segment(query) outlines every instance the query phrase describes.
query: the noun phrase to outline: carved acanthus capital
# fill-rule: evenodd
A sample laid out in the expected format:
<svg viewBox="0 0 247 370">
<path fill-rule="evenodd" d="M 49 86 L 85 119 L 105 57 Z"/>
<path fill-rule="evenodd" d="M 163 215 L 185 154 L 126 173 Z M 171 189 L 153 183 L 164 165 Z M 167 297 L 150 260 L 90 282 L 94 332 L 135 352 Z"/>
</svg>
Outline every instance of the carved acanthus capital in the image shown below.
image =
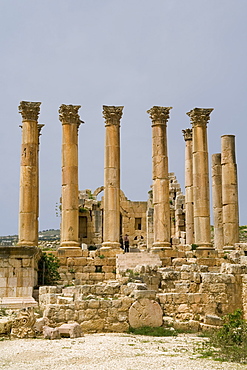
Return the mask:
<svg viewBox="0 0 247 370">
<path fill-rule="evenodd" d="M 120 120 L 122 116 L 123 112 L 123 106 L 107 106 L 103 105 L 103 116 L 105 120 L 106 125 L 112 125 L 112 124 L 116 125 L 120 124 Z"/>
<path fill-rule="evenodd" d="M 192 139 L 192 129 L 188 129 L 190 128 L 183 130 L 182 131 L 184 138 L 185 141 L 191 141 Z"/>
<path fill-rule="evenodd" d="M 85 123 L 80 119 L 78 112 L 78 110 L 82 107 L 79 105 L 68 105 L 62 104 L 59 109 L 59 119 L 62 123 L 63 124 L 77 124 L 78 128 L 79 127 L 81 123 Z"/>
<path fill-rule="evenodd" d="M 186 114 L 190 117 L 191 123 L 193 126 L 202 125 L 207 125 L 208 122 L 210 118 L 210 115 L 213 110 L 213 108 L 195 108 Z"/>
<path fill-rule="evenodd" d="M 146 112 L 149 114 L 153 124 L 166 124 L 169 118 L 169 113 L 172 108 L 173 107 L 166 107 L 154 106 Z"/>
<path fill-rule="evenodd" d="M 19 112 L 22 116 L 22 120 L 24 121 L 29 120 L 37 121 L 39 115 L 41 102 L 33 102 L 21 101 L 19 107 L 18 106 Z"/>
</svg>

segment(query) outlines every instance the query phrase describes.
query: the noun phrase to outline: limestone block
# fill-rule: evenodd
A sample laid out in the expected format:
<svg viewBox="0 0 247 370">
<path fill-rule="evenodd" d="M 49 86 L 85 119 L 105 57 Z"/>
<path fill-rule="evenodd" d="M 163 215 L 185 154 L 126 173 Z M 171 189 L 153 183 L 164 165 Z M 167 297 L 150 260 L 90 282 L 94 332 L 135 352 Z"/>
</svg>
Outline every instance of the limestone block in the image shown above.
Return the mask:
<svg viewBox="0 0 247 370">
<path fill-rule="evenodd" d="M 133 295 L 135 299 L 141 299 L 145 298 L 152 299 L 154 300 L 156 297 L 156 291 L 154 290 L 135 290 L 134 292 L 133 290 Z"/>
<path fill-rule="evenodd" d="M 121 301 L 121 305 L 118 309 L 119 313 L 121 311 L 128 311 L 130 307 L 134 301 L 134 299 L 129 297 L 124 297 L 119 301 Z"/>
<path fill-rule="evenodd" d="M 81 326 L 76 322 L 72 322 L 64 324 L 63 324 L 57 328 L 56 329 L 58 330 L 61 337 L 68 336 L 72 339 L 85 336 L 84 335 Z"/>
<path fill-rule="evenodd" d="M 197 332 L 199 331 L 200 323 L 198 321 L 192 320 L 190 320 L 188 321 L 183 322 L 179 321 L 174 321 L 173 325 L 174 329 L 179 330 L 188 331 Z"/>
<path fill-rule="evenodd" d="M 129 322 L 131 327 L 136 328 L 144 326 L 158 327 L 162 325 L 163 321 L 163 313 L 161 307 L 158 302 L 145 298 L 143 298 L 133 303 L 129 310 Z"/>
<path fill-rule="evenodd" d="M 81 272 L 86 273 L 94 273 L 95 271 L 95 266 L 84 266 L 83 269 L 83 271 Z"/>
<path fill-rule="evenodd" d="M 223 321 L 219 316 L 213 315 L 205 315 L 204 322 L 205 324 L 217 326 L 221 326 L 223 325 Z"/>
<path fill-rule="evenodd" d="M 235 283 L 235 278 L 232 274 L 212 273 L 203 273 L 201 274 L 202 278 L 202 283 L 220 283 L 231 284 Z"/>
<path fill-rule="evenodd" d="M 103 274 L 105 275 L 104 279 L 106 280 L 110 280 L 115 279 L 116 275 L 115 273 L 107 273 Z"/>
<path fill-rule="evenodd" d="M 12 325 L 12 319 L 9 317 L 2 317 L 4 318 L 0 318 L 0 334 L 10 334 L 11 329 Z"/>
<path fill-rule="evenodd" d="M 126 322 L 115 322 L 113 323 L 109 323 L 105 324 L 105 330 L 109 332 L 115 332 L 122 333 L 127 332 L 129 328 L 129 324 Z"/>
<path fill-rule="evenodd" d="M 100 307 L 100 303 L 99 300 L 90 300 L 88 303 L 88 308 L 98 309 Z"/>
<path fill-rule="evenodd" d="M 43 329 L 43 333 L 44 339 L 58 339 L 60 338 L 60 334 L 59 333 L 58 328 L 52 328 L 48 326 L 44 326 Z"/>
<path fill-rule="evenodd" d="M 103 281 L 105 277 L 105 274 L 103 273 L 90 273 L 89 276 L 89 280 L 96 281 Z"/>
<path fill-rule="evenodd" d="M 99 319 L 91 320 L 84 321 L 80 324 L 83 331 L 84 332 L 100 332 L 104 331 L 105 321 L 103 319 L 97 318 Z"/>
<path fill-rule="evenodd" d="M 7 277 L 0 277 L 0 288 L 6 288 L 7 286 L 7 279 L 8 281 Z"/>
</svg>

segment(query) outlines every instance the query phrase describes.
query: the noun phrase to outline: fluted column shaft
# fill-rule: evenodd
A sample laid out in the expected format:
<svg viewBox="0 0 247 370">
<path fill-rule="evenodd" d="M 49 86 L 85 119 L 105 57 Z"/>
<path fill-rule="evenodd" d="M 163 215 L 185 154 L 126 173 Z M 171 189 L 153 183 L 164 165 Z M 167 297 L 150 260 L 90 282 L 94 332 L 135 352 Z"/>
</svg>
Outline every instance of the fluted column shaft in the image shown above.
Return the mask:
<svg viewBox="0 0 247 370">
<path fill-rule="evenodd" d="M 212 193 L 213 207 L 214 229 L 214 246 L 216 250 L 223 250 L 224 243 L 223 230 L 222 207 L 222 175 L 221 156 L 220 152 L 212 155 Z"/>
<path fill-rule="evenodd" d="M 19 111 L 22 116 L 22 133 L 21 156 L 20 179 L 19 217 L 18 245 L 25 246 L 38 246 L 38 164 L 38 160 L 39 130 L 37 122 L 41 103 L 39 102 L 29 102 L 21 101 L 19 107 Z"/>
<path fill-rule="evenodd" d="M 208 155 L 207 132 L 207 125 L 212 109 L 196 108 L 187 113 L 191 120 L 192 125 L 193 147 L 193 189 L 194 211 L 194 220 L 195 242 L 198 246 L 199 249 L 212 249 L 211 241 L 210 220 L 209 182 Z"/>
<path fill-rule="evenodd" d="M 163 107 L 155 106 L 146 112 L 149 114 L 152 121 L 152 166 L 153 188 L 153 197 L 154 217 L 153 221 L 154 229 L 154 238 L 153 249 L 170 248 L 170 212 L 169 189 L 168 164 L 167 135 L 166 128 L 169 117 L 169 112 L 172 107 Z"/>
<path fill-rule="evenodd" d="M 221 153 L 222 175 L 222 193 L 223 215 L 223 222 L 224 244 L 225 247 L 230 246 L 234 246 L 235 243 L 239 242 L 239 222 L 238 199 L 238 191 L 237 172 L 237 168 L 235 156 L 235 135 L 223 135 L 221 138 Z"/>
<path fill-rule="evenodd" d="M 194 244 L 194 217 L 193 194 L 193 171 L 192 138 L 192 129 L 187 129 L 182 131 L 184 136 L 185 144 L 185 200 L 186 222 L 186 244 Z"/>
<path fill-rule="evenodd" d="M 78 129 L 81 123 L 78 111 L 80 107 L 79 105 L 66 105 L 62 104 L 59 109 L 59 118 L 62 123 L 62 201 L 61 224 L 61 244 L 60 248 L 74 248 L 79 247 L 78 236 L 79 238 L 79 213 L 78 209 L 79 205 L 78 196 Z"/>
<path fill-rule="evenodd" d="M 119 239 L 120 241 L 120 120 L 122 116 L 123 106 L 103 106 L 103 116 L 105 120 L 105 152 L 104 175 L 104 206 L 103 229 L 103 241 L 102 248 L 119 249 L 120 247 Z"/>
</svg>

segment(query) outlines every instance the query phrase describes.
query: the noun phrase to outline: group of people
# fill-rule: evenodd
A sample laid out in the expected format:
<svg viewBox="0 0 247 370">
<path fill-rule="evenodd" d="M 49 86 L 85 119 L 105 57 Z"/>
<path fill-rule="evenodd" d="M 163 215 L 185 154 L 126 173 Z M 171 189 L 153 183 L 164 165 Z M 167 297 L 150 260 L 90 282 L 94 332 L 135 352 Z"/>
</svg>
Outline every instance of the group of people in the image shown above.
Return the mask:
<svg viewBox="0 0 247 370">
<path fill-rule="evenodd" d="M 125 253 L 129 252 L 129 239 L 127 234 L 125 234 L 123 238 L 121 234 L 120 239 L 120 245 L 122 249 L 123 249 Z"/>
</svg>

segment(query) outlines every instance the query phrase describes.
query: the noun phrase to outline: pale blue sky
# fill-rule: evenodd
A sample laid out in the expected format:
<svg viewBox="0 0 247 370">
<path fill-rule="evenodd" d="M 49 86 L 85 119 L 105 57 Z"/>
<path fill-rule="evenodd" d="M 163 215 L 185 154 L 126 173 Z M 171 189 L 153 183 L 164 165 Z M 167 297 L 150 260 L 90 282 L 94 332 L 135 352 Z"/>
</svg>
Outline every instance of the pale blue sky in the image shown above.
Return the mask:
<svg viewBox="0 0 247 370">
<path fill-rule="evenodd" d="M 61 104 L 81 104 L 80 115 L 85 124 L 79 130 L 79 167 L 80 189 L 89 188 L 93 190 L 103 184 L 104 122 L 102 115 L 102 105 L 124 105 L 124 113 L 121 122 L 121 186 L 127 197 L 133 200 L 146 200 L 152 180 L 151 161 L 151 122 L 146 111 L 154 105 L 173 106 L 168 124 L 169 172 L 175 172 L 179 182 L 184 186 L 184 142 L 181 130 L 191 126 L 186 112 L 195 107 L 214 108 L 208 128 L 209 155 L 220 151 L 220 136 L 224 134 L 236 134 L 237 159 L 239 179 L 240 223 L 247 224 L 247 200 L 246 149 L 247 55 L 246 49 L 247 29 L 247 0 L 55 0 L 0 0 L 0 82 L 1 86 L 0 109 L 0 169 L 1 173 L 0 190 L 0 235 L 17 233 L 21 131 L 19 126 L 22 120 L 17 108 L 21 100 L 42 102 L 39 123 L 45 123 L 42 133 L 40 149 L 40 229 L 57 228 L 60 221 L 55 214 L 55 207 L 60 198 L 61 180 L 61 124 L 58 118 L 58 109 Z"/>
</svg>

